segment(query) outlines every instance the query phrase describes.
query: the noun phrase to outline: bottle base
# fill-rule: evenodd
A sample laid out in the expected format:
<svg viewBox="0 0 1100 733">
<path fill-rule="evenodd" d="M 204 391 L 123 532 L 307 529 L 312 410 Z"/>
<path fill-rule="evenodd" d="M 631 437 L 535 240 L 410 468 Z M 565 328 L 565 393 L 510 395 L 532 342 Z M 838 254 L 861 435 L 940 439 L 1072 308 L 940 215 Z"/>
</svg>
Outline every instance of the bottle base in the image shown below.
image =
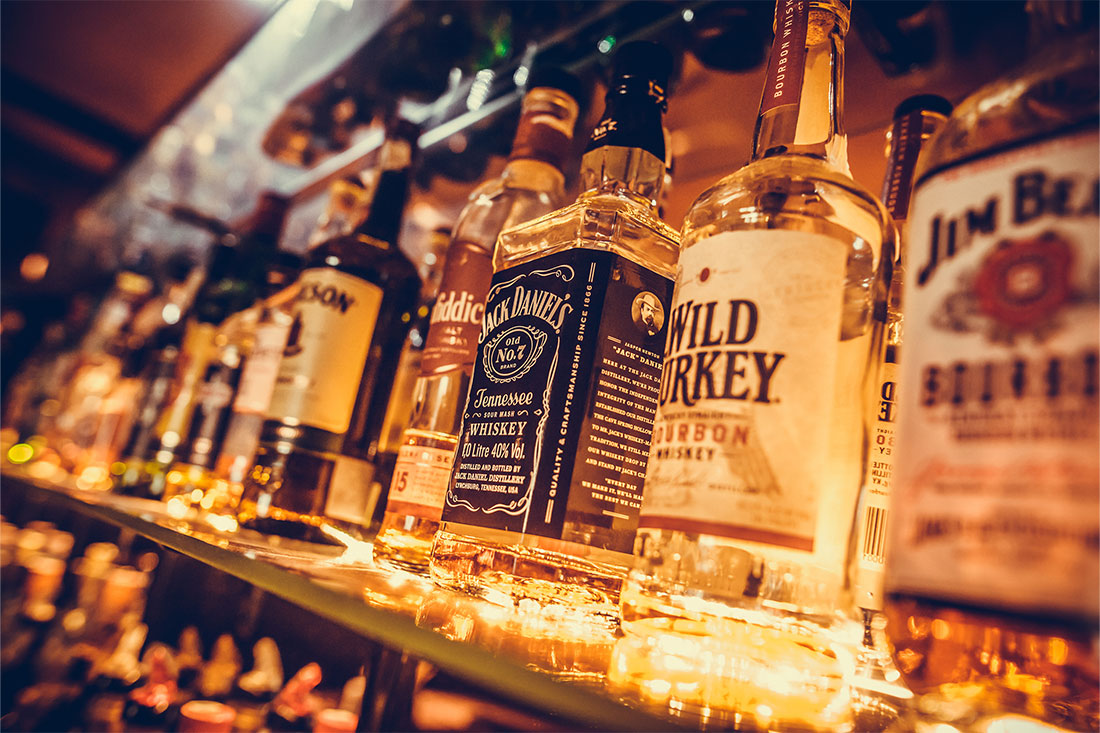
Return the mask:
<svg viewBox="0 0 1100 733">
<path fill-rule="evenodd" d="M 388 512 L 384 515 L 381 527 L 375 538 L 373 548 L 373 559 L 376 564 L 419 575 L 428 576 L 432 544 L 439 527 L 439 522 L 424 518 Z"/>
<path fill-rule="evenodd" d="M 583 559 L 564 552 L 533 546 L 508 544 L 441 531 L 436 536 L 431 555 L 430 576 L 437 584 L 481 597 L 498 605 L 552 607 L 573 616 L 600 620 L 611 626 L 617 626 L 619 595 L 626 570 L 609 564 Z"/>
</svg>

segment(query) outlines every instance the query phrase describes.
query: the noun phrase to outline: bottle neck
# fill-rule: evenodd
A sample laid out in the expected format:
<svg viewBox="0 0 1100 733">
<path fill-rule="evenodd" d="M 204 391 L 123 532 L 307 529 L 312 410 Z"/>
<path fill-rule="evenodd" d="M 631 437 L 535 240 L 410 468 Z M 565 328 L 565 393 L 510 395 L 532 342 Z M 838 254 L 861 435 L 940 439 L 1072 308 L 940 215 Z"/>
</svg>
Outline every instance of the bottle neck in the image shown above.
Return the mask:
<svg viewBox="0 0 1100 733">
<path fill-rule="evenodd" d="M 657 211 L 657 205 L 665 175 L 665 163 L 652 153 L 641 148 L 616 146 L 602 146 L 584 154 L 581 166 L 581 178 L 584 189 L 581 199 L 610 194 L 629 199 L 653 212 Z"/>
<path fill-rule="evenodd" d="M 842 120 L 844 60 L 844 37 L 848 28 L 848 10 L 841 0 L 780 0 L 777 4 L 776 34 L 768 64 L 766 81 L 754 135 L 753 160 L 784 154 L 807 155 L 826 161 L 848 173 L 847 142 Z"/>
<path fill-rule="evenodd" d="M 899 226 L 907 219 L 914 175 L 918 159 L 923 145 L 946 121 L 946 115 L 929 109 L 916 108 L 896 118 L 887 137 L 887 169 L 882 188 L 881 199 L 894 220 Z"/>
<path fill-rule="evenodd" d="M 410 185 L 410 173 L 408 168 L 392 170 L 383 170 L 380 174 L 374 196 L 365 219 L 355 230 L 355 234 L 367 236 L 390 245 L 396 245 L 400 229 L 404 207 L 407 199 Z"/>
<path fill-rule="evenodd" d="M 626 77 L 612 82 L 604 115 L 596 126 L 581 163 L 582 198 L 598 195 L 611 194 L 629 198 L 655 213 L 665 175 L 665 141 L 661 117 L 666 104 L 663 88 L 641 77 Z"/>
</svg>

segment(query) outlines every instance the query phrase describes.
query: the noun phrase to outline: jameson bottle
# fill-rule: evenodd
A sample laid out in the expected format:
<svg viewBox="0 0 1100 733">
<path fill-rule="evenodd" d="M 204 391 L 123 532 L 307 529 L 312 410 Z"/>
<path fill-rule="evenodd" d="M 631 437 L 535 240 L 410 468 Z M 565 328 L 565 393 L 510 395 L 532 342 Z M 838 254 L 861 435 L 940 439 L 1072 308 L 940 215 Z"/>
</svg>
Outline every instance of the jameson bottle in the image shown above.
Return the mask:
<svg viewBox="0 0 1100 733">
<path fill-rule="evenodd" d="M 831 730 L 850 725 L 846 676 L 850 651 L 859 647 L 860 623 L 848 581 L 849 552 L 867 445 L 863 397 L 872 380 L 879 321 L 873 320 L 874 294 L 886 294 L 884 261 L 893 255 L 893 228 L 881 203 L 849 176 L 843 123 L 843 47 L 851 9 L 839 0 L 779 0 L 775 30 L 750 163 L 702 193 L 686 215 L 655 427 L 641 514 L 636 563 L 622 593 L 622 628 L 637 641 L 637 658 L 619 661 L 616 683 L 648 685 L 662 679 L 668 704 L 685 715 L 728 715 L 744 724 Z M 717 686 L 684 685 L 684 675 L 724 680 Z"/>
<path fill-rule="evenodd" d="M 1015 72 L 965 98 L 922 155 L 909 221 L 905 289 L 905 345 L 901 365 L 899 445 L 886 582 L 887 631 L 899 671 L 917 696 L 910 728 L 971 730 L 1050 729 L 1095 730 L 1100 722 L 1097 646 L 1100 563 L 1100 416 L 1098 410 L 1100 219 L 1100 85 L 1096 3 L 1037 3 L 1029 5 L 1040 50 Z"/>
<path fill-rule="evenodd" d="M 435 581 L 505 602 L 526 599 L 614 622 L 618 595 L 633 543 L 660 376 L 673 272 L 679 249 L 677 234 L 656 217 L 656 204 L 665 171 L 661 119 L 672 58 L 663 47 L 645 43 L 625 45 L 617 55 L 605 112 L 594 131 L 580 168 L 585 191 L 574 204 L 501 233 L 495 252 L 493 275 L 440 527 L 432 549 L 430 572 Z"/>
<path fill-rule="evenodd" d="M 378 496 L 370 493 L 380 431 L 400 352 L 419 297 L 420 281 L 415 268 L 396 245 L 411 180 L 411 159 L 418 135 L 415 125 L 399 119 L 391 128 L 381 150 L 381 175 L 366 218 L 352 233 L 321 244 L 312 251 L 298 281 L 299 292 L 291 305 L 292 323 L 254 462 L 245 477 L 238 519 L 241 524 L 260 531 L 313 541 L 331 541 L 330 528 L 356 532 L 368 521 Z"/>
<path fill-rule="evenodd" d="M 414 413 L 401 439 L 382 526 L 374 542 L 374 559 L 411 571 L 426 572 L 432 542 L 439 525 L 478 344 L 492 272 L 493 249 L 500 231 L 558 209 L 564 202 L 563 164 L 569 153 L 578 110 L 578 83 L 570 76 L 548 71 L 537 72 L 523 101 L 521 117 L 509 160 L 500 176 L 483 183 L 472 193 L 455 226 L 421 360 L 420 374 L 414 388 Z"/>
<path fill-rule="evenodd" d="M 218 355 L 218 326 L 230 316 L 252 305 L 261 293 L 269 264 L 275 256 L 279 237 L 289 206 L 289 199 L 270 191 L 262 193 L 256 209 L 240 235 L 227 235 L 215 245 L 206 279 L 196 296 L 185 322 L 171 398 L 159 417 L 155 430 L 159 440 L 152 456 L 136 456 L 135 460 L 142 464 L 138 470 L 128 465 L 116 486 L 120 491 L 150 498 L 164 498 L 167 470 L 187 446 L 193 416 L 198 405 L 207 395 L 202 388 L 209 368 Z"/>
</svg>

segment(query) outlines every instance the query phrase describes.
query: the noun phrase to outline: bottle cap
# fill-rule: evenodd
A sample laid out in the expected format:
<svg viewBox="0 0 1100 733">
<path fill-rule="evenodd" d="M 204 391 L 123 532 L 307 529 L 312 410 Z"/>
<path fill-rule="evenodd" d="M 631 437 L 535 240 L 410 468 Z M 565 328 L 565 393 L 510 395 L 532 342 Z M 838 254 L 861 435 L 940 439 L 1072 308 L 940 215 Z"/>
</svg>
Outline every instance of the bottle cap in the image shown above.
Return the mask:
<svg viewBox="0 0 1100 733">
<path fill-rule="evenodd" d="M 945 116 L 950 116 L 954 106 L 947 100 L 941 96 L 932 94 L 921 94 L 908 97 L 896 106 L 894 113 L 895 119 L 917 110 L 924 110 L 939 113 Z"/>
<path fill-rule="evenodd" d="M 664 95 L 673 68 L 673 58 L 667 48 L 658 43 L 646 41 L 635 41 L 624 45 L 614 54 L 612 92 L 625 79 L 641 79 L 661 88 L 659 103 L 664 103 Z"/>
<path fill-rule="evenodd" d="M 672 56 L 666 48 L 656 43 L 638 41 L 623 45 L 615 56 L 613 74 L 606 97 L 606 109 L 593 131 L 585 153 L 607 146 L 613 146 L 643 149 L 664 162 L 666 155 L 661 113 L 667 109 L 666 93 L 668 81 L 672 70 Z"/>
</svg>

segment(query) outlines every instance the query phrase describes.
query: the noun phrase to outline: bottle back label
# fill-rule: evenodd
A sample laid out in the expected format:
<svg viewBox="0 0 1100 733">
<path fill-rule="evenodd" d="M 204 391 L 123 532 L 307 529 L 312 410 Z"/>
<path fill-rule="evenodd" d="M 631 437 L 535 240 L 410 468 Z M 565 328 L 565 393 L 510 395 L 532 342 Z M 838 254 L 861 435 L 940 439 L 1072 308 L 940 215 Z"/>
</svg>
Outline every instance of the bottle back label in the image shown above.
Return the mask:
<svg viewBox="0 0 1100 733">
<path fill-rule="evenodd" d="M 878 388 L 872 403 L 873 410 L 871 436 L 865 477 L 857 519 L 859 528 L 856 552 L 857 563 L 854 581 L 857 603 L 861 608 L 881 610 L 887 535 L 895 460 L 898 393 L 898 368 L 895 362 L 888 360 L 879 364 Z"/>
<path fill-rule="evenodd" d="M 241 374 L 239 389 L 233 405 L 234 412 L 242 413 L 265 414 L 269 405 L 279 371 L 279 367 L 289 332 L 290 325 L 276 322 L 259 324 L 255 330 L 253 347 L 245 359 Z"/>
<path fill-rule="evenodd" d="M 274 419 L 292 418 L 303 424 L 334 433 L 347 432 L 382 300 L 382 290 L 377 286 L 332 268 L 312 268 L 302 272 L 299 280 L 300 290 L 293 303 L 293 318 L 267 414 Z"/>
<path fill-rule="evenodd" d="M 906 348 L 902 366 L 900 437 L 887 581 L 888 590 L 1027 612 L 1058 612 L 1096 619 L 1100 594 L 1100 477 L 1097 362 L 1100 321 L 1098 310 L 1098 241 L 1100 237 L 1100 152 L 1095 129 L 993 154 L 934 174 L 919 186 L 913 201 L 904 295 Z"/>
<path fill-rule="evenodd" d="M 820 505 L 837 497 L 822 497 L 835 385 L 847 247 L 826 235 L 785 231 L 724 232 L 696 243 L 681 253 L 676 294 L 670 316 L 670 328 L 640 527 L 703 533 L 806 551 L 815 551 L 815 533 Z"/>
<path fill-rule="evenodd" d="M 438 295 L 430 316 L 430 323 L 421 361 L 420 375 L 431 376 L 461 367 L 470 373 L 477 353 L 478 339 L 485 310 L 485 297 L 492 279 L 491 253 L 478 245 L 456 239 L 448 249 Z"/>
<path fill-rule="evenodd" d="M 566 519 L 608 529 L 606 549 L 629 553 L 633 542 L 660 379 L 661 360 L 672 282 L 614 253 L 575 248 L 498 272 L 489 291 L 483 328 L 442 520 L 561 539 Z"/>
<path fill-rule="evenodd" d="M 239 362 L 233 364 L 216 360 L 208 367 L 204 380 L 196 390 L 196 398 L 187 442 L 189 449 L 186 460 L 189 464 L 206 468 L 211 468 L 222 444 L 230 420 L 233 397 L 239 382 L 240 373 Z"/>
</svg>

